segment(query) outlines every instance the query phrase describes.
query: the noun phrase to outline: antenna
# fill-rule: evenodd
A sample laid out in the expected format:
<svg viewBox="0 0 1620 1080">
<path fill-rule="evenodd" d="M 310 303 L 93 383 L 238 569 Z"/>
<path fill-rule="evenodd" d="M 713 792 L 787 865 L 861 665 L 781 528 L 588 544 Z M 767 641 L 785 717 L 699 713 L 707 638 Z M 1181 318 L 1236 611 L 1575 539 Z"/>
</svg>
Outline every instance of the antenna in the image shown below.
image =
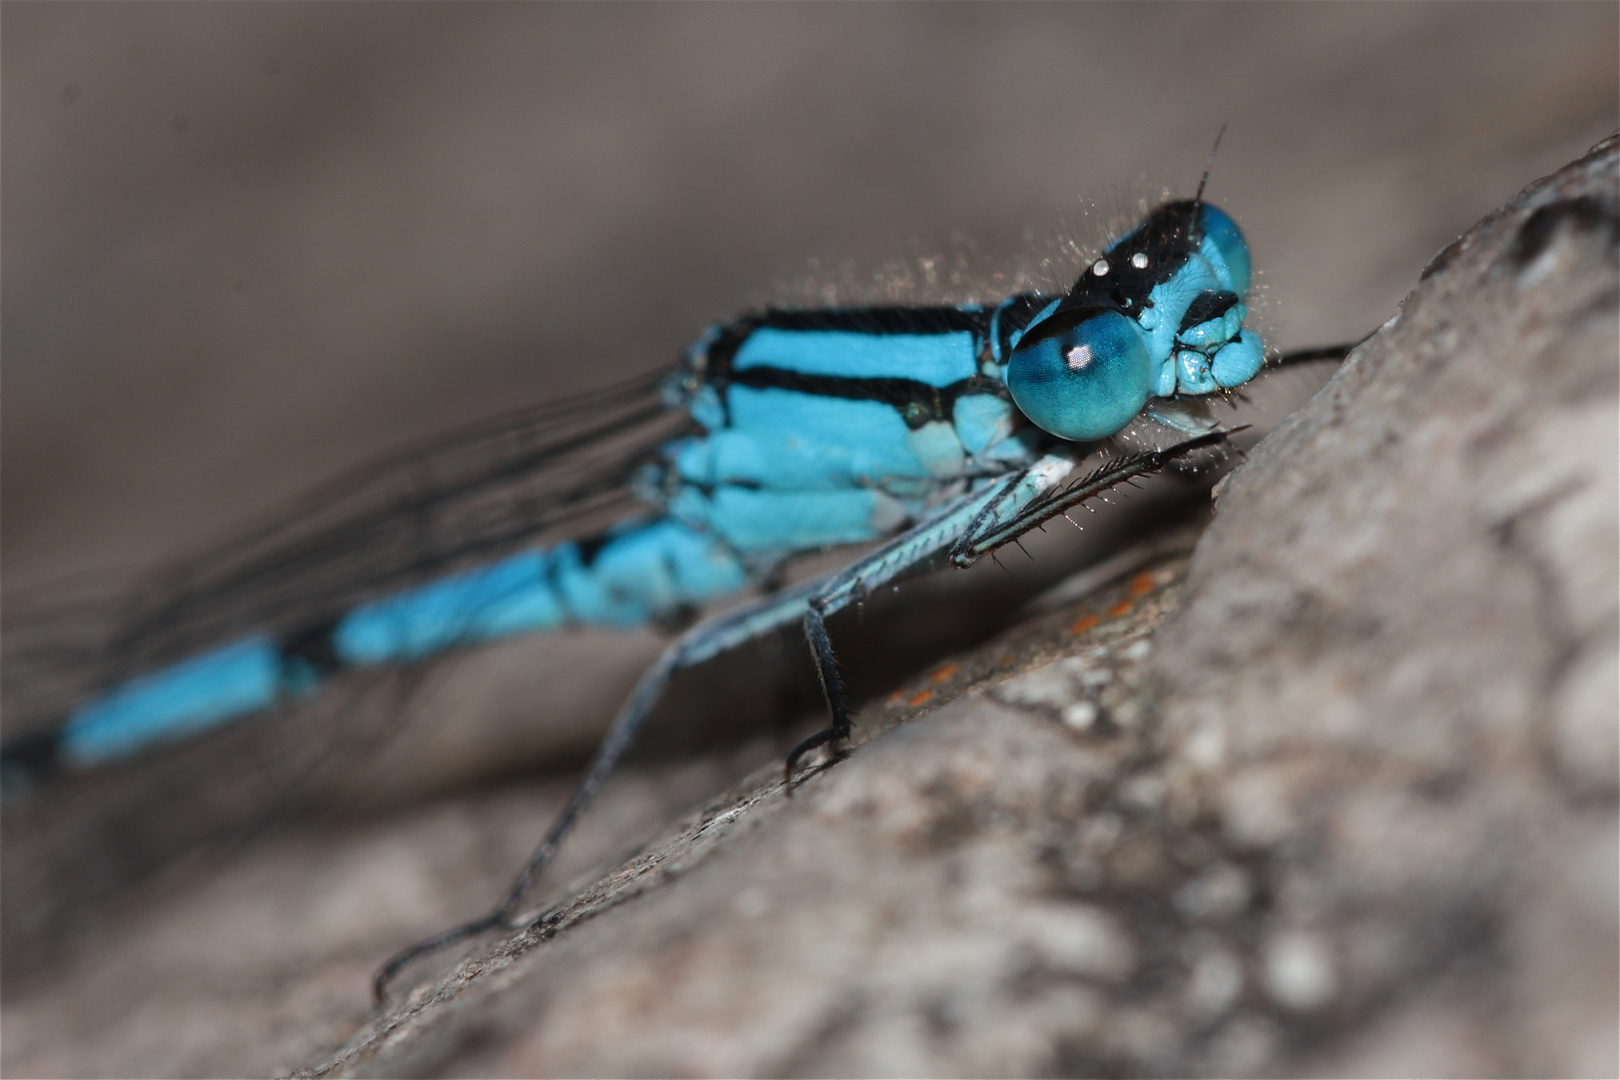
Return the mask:
<svg viewBox="0 0 1620 1080">
<path fill-rule="evenodd" d="M 1218 132 L 1210 153 L 1194 199 L 1194 205 L 1201 205 L 1203 193 L 1207 184 L 1214 160 L 1225 131 L 1228 125 L 1224 121 Z"/>
</svg>

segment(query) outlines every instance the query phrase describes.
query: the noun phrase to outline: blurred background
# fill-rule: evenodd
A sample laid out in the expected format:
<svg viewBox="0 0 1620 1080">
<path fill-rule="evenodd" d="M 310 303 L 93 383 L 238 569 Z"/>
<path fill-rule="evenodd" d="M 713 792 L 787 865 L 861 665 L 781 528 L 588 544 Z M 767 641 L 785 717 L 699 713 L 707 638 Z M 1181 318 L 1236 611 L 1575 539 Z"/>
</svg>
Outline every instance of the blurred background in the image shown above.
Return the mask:
<svg viewBox="0 0 1620 1080">
<path fill-rule="evenodd" d="M 1218 129 L 1229 124 L 1207 193 L 1247 230 L 1259 275 L 1258 318 L 1270 344 L 1286 349 L 1359 338 L 1390 317 L 1431 256 L 1519 188 L 1576 157 L 1620 124 L 1620 8 L 1589 3 L 1011 5 L 11 4 L 0 7 L 0 217 L 0 582 L 8 593 L 86 570 L 142 568 L 216 541 L 330 475 L 405 440 L 668 364 L 708 322 L 783 299 L 915 293 L 918 262 L 968 267 L 964 290 L 989 292 L 1022 275 L 1054 281 L 1141 198 L 1192 191 Z M 503 670 L 507 737 L 561 727 L 562 771 L 531 792 L 496 794 L 500 807 L 415 823 L 380 855 L 357 840 L 293 842 L 214 890 L 109 891 L 120 909 L 104 926 L 61 904 L 63 884 L 89 897 L 84 868 L 129 841 L 127 808 L 153 797 L 150 780 L 71 809 L 117 823 L 98 844 L 6 819 L 7 1075 L 203 1075 L 290 1069 L 352 1030 L 373 965 L 406 942 L 476 912 L 505 882 L 569 783 L 567 771 L 660 643 L 656 636 L 597 633 L 498 647 L 432 687 L 422 743 Z M 560 878 L 614 854 L 773 749 L 623 787 L 576 839 Z M 746 681 L 756 655 L 664 713 L 730 712 L 746 728 L 781 674 Z M 920 666 L 969 633 L 915 620 L 902 635 L 878 617 L 864 640 Z M 443 790 L 444 776 L 412 785 L 398 754 L 360 789 Z M 45 926 L 92 944 L 32 950 L 44 965 L 20 979 L 26 943 L 50 941 Z M 458 780 L 489 771 L 492 751 L 464 767 L 417 751 Z M 80 864 L 11 863 L 27 844 Z M 174 792 L 175 815 L 199 816 L 189 794 Z M 1046 545 L 1083 559 L 1070 533 Z M 804 667 L 799 644 L 774 666 Z"/>
</svg>

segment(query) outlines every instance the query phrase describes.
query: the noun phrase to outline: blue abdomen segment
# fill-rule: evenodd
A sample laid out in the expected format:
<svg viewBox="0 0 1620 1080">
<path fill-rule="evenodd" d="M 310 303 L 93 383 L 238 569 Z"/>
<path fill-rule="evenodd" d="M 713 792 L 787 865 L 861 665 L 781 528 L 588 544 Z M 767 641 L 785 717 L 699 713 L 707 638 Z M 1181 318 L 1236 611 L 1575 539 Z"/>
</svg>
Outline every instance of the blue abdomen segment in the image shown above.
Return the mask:
<svg viewBox="0 0 1620 1080">
<path fill-rule="evenodd" d="M 355 665 L 414 660 L 459 645 L 573 624 L 633 627 L 688 606 L 698 605 L 741 588 L 748 580 L 747 571 L 731 549 L 714 535 L 662 518 L 624 528 L 606 536 L 586 560 L 583 545 L 572 541 L 550 549 L 527 552 L 359 607 L 337 623 L 331 641 L 340 661 Z"/>
<path fill-rule="evenodd" d="M 570 542 L 548 549 L 525 552 L 357 607 L 322 632 L 329 662 L 320 668 L 303 657 L 311 645 L 306 638 L 297 650 L 266 634 L 244 639 L 126 682 L 72 713 L 60 733 L 57 751 L 69 766 L 86 766 L 127 755 L 149 744 L 184 737 L 315 690 L 323 678 L 342 668 L 417 660 L 451 648 L 519 633 L 578 625 L 632 626 L 733 593 L 749 583 L 749 572 L 732 547 L 714 533 L 665 518 L 625 525 L 592 542 Z"/>
<path fill-rule="evenodd" d="M 60 753 L 69 764 L 85 766 L 126 755 L 155 740 L 184 737 L 246 713 L 270 707 L 285 692 L 283 656 L 274 639 L 261 635 L 227 645 L 122 684 L 105 696 L 74 711 L 60 734 Z"/>
</svg>

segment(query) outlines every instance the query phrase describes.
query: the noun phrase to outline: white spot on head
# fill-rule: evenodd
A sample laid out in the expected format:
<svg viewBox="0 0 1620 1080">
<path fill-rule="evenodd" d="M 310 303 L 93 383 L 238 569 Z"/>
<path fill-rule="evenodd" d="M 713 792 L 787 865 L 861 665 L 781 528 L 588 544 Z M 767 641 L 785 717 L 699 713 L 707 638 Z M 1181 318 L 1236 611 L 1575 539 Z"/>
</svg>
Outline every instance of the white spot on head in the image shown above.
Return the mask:
<svg viewBox="0 0 1620 1080">
<path fill-rule="evenodd" d="M 1138 270 L 1145 269 L 1149 264 L 1149 258 L 1147 254 L 1142 252 L 1137 252 L 1131 256 L 1131 265 Z"/>
<path fill-rule="evenodd" d="M 1100 277 L 1105 275 L 1109 272 L 1110 266 L 1107 260 L 1105 259 L 1099 259 L 1093 264 L 1091 269 L 1093 274 Z"/>
<path fill-rule="evenodd" d="M 1065 355 L 1067 367 L 1073 372 L 1080 372 L 1089 367 L 1094 358 L 1093 353 L 1089 345 L 1084 343 L 1069 350 Z"/>
</svg>

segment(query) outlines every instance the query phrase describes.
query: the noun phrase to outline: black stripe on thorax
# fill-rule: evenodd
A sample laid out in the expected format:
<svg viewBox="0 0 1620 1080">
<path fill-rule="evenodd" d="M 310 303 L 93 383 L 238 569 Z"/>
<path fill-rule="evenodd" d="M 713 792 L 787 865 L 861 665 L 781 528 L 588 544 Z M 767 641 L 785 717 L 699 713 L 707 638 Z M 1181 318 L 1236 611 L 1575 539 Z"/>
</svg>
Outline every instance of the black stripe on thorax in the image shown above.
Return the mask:
<svg viewBox="0 0 1620 1080">
<path fill-rule="evenodd" d="M 846 332 L 875 335 L 919 335 L 967 332 L 981 338 L 986 330 L 990 314 L 989 310 L 969 310 L 948 306 L 877 306 L 823 309 L 770 309 L 761 314 L 743 317 L 725 329 L 737 334 L 739 342 L 755 329 L 767 328 L 802 332 L 819 331 Z"/>
<path fill-rule="evenodd" d="M 813 395 L 850 400 L 874 401 L 893 407 L 913 430 L 935 420 L 951 421 L 957 398 L 971 394 L 986 394 L 1007 398 L 1007 391 L 1001 381 L 977 375 L 940 387 L 915 380 L 893 377 L 860 378 L 803 373 L 797 370 L 760 366 L 731 372 L 725 384 L 760 389 L 779 389 Z M 720 387 L 723 396 L 726 387 Z"/>
<path fill-rule="evenodd" d="M 967 332 L 973 335 L 977 348 L 982 348 L 991 316 L 991 312 L 942 306 L 926 307 L 887 306 L 817 310 L 768 310 L 761 314 L 744 317 L 719 327 L 704 352 L 703 374 L 706 381 L 720 391 L 732 380 L 735 357 L 745 341 L 758 329 L 773 329 L 794 332 L 845 332 L 877 336 L 945 334 Z"/>
<path fill-rule="evenodd" d="M 769 310 L 719 327 L 704 351 L 701 379 L 718 393 L 730 424 L 728 390 L 733 384 L 758 389 L 777 389 L 841 399 L 877 401 L 895 408 L 913 430 L 933 420 L 950 420 L 957 397 L 970 393 L 985 393 L 1008 397 L 1001 382 L 976 375 L 941 388 L 902 377 L 856 377 L 810 374 L 787 368 L 756 366 L 739 371 L 733 366 L 737 352 L 754 331 L 765 328 L 803 332 L 830 331 L 879 335 L 973 333 L 976 352 L 983 352 L 993 309 L 973 310 L 944 306 L 916 307 L 886 306 L 816 310 Z"/>
</svg>

